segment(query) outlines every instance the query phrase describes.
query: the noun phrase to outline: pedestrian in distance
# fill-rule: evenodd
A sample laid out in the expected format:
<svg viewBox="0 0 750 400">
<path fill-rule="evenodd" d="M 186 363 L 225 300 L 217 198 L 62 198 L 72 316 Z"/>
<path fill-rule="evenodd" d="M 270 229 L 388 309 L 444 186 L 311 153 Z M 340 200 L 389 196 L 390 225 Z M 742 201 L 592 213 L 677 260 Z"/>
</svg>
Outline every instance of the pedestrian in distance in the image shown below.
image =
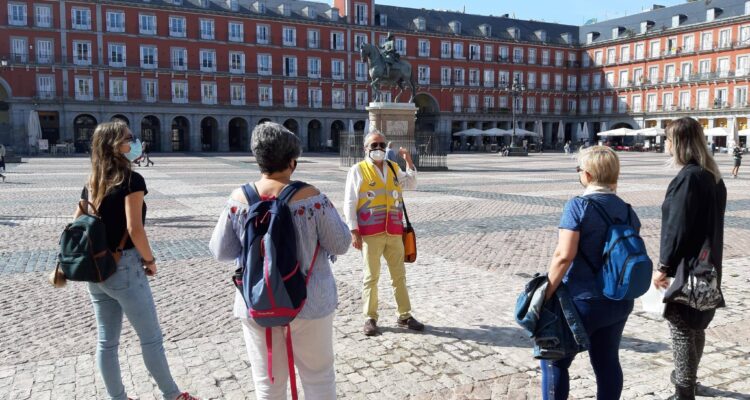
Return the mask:
<svg viewBox="0 0 750 400">
<path fill-rule="evenodd" d="M 566 143 L 564 145 L 564 150 L 565 154 L 570 154 L 571 150 L 571 143 L 570 141 L 566 141 Z"/>
<path fill-rule="evenodd" d="M 633 209 L 616 194 L 620 165 L 617 155 L 611 148 L 604 146 L 593 146 L 581 151 L 577 156 L 578 165 L 576 169 L 580 183 L 585 189 L 583 195 L 569 200 L 564 207 L 559 227 L 558 242 L 549 268 L 547 289 L 545 294 L 546 300 L 552 298 L 560 284 L 564 282 L 582 322 L 590 343 L 589 356 L 596 378 L 598 399 L 619 399 L 623 385 L 623 375 L 619 360 L 619 348 L 624 327 L 633 308 L 634 300 L 613 300 L 604 296 L 602 284 L 597 276 L 603 266 L 603 249 L 609 225 L 602 212 L 606 212 L 610 220 L 628 221 L 637 232 L 640 228 L 640 222 Z M 557 360 L 541 360 L 543 399 L 548 400 L 568 399 L 569 390 L 569 368 L 575 356 L 571 356 Z"/>
<path fill-rule="evenodd" d="M 397 307 L 397 326 L 421 332 L 425 326 L 412 316 L 410 302 L 406 282 L 406 272 L 404 263 L 403 226 L 403 204 L 402 189 L 416 189 L 417 179 L 417 172 L 408 150 L 399 147 L 398 155 L 404 159 L 407 169 L 404 173 L 397 164 L 386 160 L 386 137 L 378 131 L 372 131 L 365 136 L 364 141 L 365 160 L 352 166 L 348 172 L 345 189 L 344 211 L 352 236 L 352 247 L 361 251 L 364 263 L 364 275 L 362 297 L 365 322 L 363 329 L 364 335 L 371 336 L 378 334 L 378 284 L 381 266 L 381 257 L 385 258 L 388 266 Z"/>
<path fill-rule="evenodd" d="M 386 151 L 386 160 L 393 161 L 391 162 L 397 163 L 398 159 L 395 151 L 393 148 L 393 142 L 388 141 Z"/>
<path fill-rule="evenodd" d="M 198 400 L 186 392 L 181 392 L 172 377 L 165 353 L 162 334 L 148 278 L 157 275 L 157 265 L 145 230 L 146 208 L 144 197 L 148 192 L 144 178 L 132 170 L 131 163 L 141 155 L 141 142 L 135 139 L 125 123 L 117 121 L 99 124 L 94 131 L 91 146 L 91 172 L 80 199 L 91 202 L 96 208 L 106 228 L 106 236 L 110 252 L 121 254 L 116 272 L 101 283 L 88 282 L 88 289 L 98 327 L 98 343 L 96 353 L 96 362 L 110 400 L 124 400 L 128 399 L 122 380 L 118 353 L 123 315 L 127 317 L 137 334 L 141 345 L 141 352 L 146 368 L 157 384 L 164 400 Z M 50 279 L 57 286 L 65 285 L 65 277 L 61 271 Z M 82 216 L 83 212 L 79 207 L 75 214 L 75 218 Z"/>
<path fill-rule="evenodd" d="M 152 161 L 150 156 L 151 146 L 150 142 L 146 141 L 145 141 L 143 145 L 143 161 L 145 161 L 146 165 L 144 166 L 149 167 L 150 165 L 154 165 L 153 161 Z"/>
<path fill-rule="evenodd" d="M 734 165 L 732 171 L 733 178 L 737 178 L 739 169 L 741 165 L 742 155 L 742 150 L 739 145 L 740 144 L 735 144 L 734 148 L 733 149 L 733 157 Z"/>
<path fill-rule="evenodd" d="M 707 150 L 703 129 L 697 121 L 686 116 L 672 122 L 666 129 L 666 152 L 671 155 L 671 165 L 681 169 L 668 186 L 662 208 L 662 218 L 659 265 L 653 276 L 653 283 L 658 288 L 669 288 L 666 295 L 678 288 L 670 287 L 668 277 L 678 277 L 678 271 L 692 270 L 700 256 L 708 255 L 708 262 L 713 265 L 716 274 L 715 287 L 720 290 L 721 285 L 724 217 L 726 207 L 727 191 L 716 163 Z M 669 399 L 686 400 L 695 399 L 698 369 L 703 353 L 705 342 L 705 331 L 715 315 L 715 308 L 700 310 L 690 306 L 668 300 L 665 307 L 664 317 L 668 321 L 672 340 L 674 367 L 669 379 L 675 387 L 675 394 Z M 717 307 L 724 307 L 723 297 Z M 671 285 L 678 285 L 678 278 Z M 689 290 L 691 296 L 696 294 Z"/>
<path fill-rule="evenodd" d="M 285 338 L 284 327 L 278 326 L 267 328 L 258 324 L 261 320 L 251 316 L 252 309 L 238 289 L 235 293 L 233 315 L 240 319 L 247 351 L 249 356 L 257 399 L 286 399 L 289 361 L 296 365 L 306 399 L 336 399 L 333 341 L 333 317 L 339 299 L 330 261 L 347 252 L 351 238 L 348 228 L 327 196 L 311 185 L 303 185 L 292 180 L 302 149 L 299 137 L 278 123 L 266 122 L 253 129 L 251 147 L 260 171 L 260 176 L 251 184 L 233 191 L 215 226 L 208 248 L 218 261 L 233 262 L 240 268 L 244 265 L 238 258 L 242 258 L 244 244 L 251 241 L 245 237 L 252 231 L 244 229 L 246 222 L 253 223 L 258 220 L 249 220 L 253 205 L 246 196 L 245 189 L 253 191 L 253 196 L 263 200 L 283 199 L 289 188 L 300 185 L 287 201 L 296 245 L 296 261 L 306 278 L 306 299 L 299 313 L 289 324 L 289 335 Z M 292 341 L 293 362 L 285 346 L 286 339 Z M 265 239 L 263 248 L 270 248 Z M 272 361 L 269 366 L 269 356 L 272 352 Z M 270 257 L 263 261 L 274 262 Z"/>
<path fill-rule="evenodd" d="M 1 142 L 0 144 L 0 170 L 1 168 L 3 172 L 6 172 L 6 168 L 5 159 L 6 151 L 5 147 Z M 4 183 L 6 178 L 5 175 L 1 174 L 0 173 L 0 177 Z"/>
</svg>

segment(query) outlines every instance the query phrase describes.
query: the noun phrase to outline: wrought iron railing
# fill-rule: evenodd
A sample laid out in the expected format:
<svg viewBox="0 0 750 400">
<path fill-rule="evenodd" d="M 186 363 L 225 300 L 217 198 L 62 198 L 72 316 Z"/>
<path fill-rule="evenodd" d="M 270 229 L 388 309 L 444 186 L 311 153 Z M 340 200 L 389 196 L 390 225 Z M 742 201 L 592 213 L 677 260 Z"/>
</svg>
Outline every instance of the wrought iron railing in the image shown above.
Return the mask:
<svg viewBox="0 0 750 400">
<path fill-rule="evenodd" d="M 413 138 L 406 135 L 387 135 L 387 140 L 393 143 L 393 147 L 396 152 L 400 146 L 409 149 L 413 160 L 418 170 L 447 170 L 447 151 L 450 145 L 448 136 L 432 132 L 416 132 Z M 340 166 L 349 167 L 364 159 L 364 134 L 360 132 L 353 133 L 349 132 L 341 132 L 339 139 Z M 402 169 L 406 168 L 403 160 L 399 159 L 398 163 Z"/>
</svg>

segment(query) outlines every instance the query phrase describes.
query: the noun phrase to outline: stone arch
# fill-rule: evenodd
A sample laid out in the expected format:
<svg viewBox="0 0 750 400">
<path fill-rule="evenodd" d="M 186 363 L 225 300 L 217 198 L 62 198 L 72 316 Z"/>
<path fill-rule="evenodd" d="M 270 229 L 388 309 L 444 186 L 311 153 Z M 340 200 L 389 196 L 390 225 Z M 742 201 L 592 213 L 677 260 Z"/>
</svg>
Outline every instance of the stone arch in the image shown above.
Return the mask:
<svg viewBox="0 0 750 400">
<path fill-rule="evenodd" d="M 633 127 L 630 123 L 624 122 L 617 122 L 619 123 L 615 123 L 609 128 L 610 130 L 622 128 L 633 129 Z"/>
<path fill-rule="evenodd" d="M 94 131 L 98 123 L 95 117 L 89 114 L 79 114 L 74 119 L 73 125 L 74 135 L 74 140 L 76 152 L 89 152 Z"/>
<path fill-rule="evenodd" d="M 275 122 L 272 119 L 268 118 L 263 118 L 258 121 L 257 125 L 259 125 L 266 122 Z"/>
<path fill-rule="evenodd" d="M 365 121 L 363 120 L 359 120 L 353 124 L 354 131 L 356 132 L 360 132 L 364 133 L 365 127 Z"/>
<path fill-rule="evenodd" d="M 286 120 L 285 120 L 283 124 L 283 126 L 296 135 L 299 135 L 299 124 L 296 119 L 290 118 Z"/>
<path fill-rule="evenodd" d="M 314 119 L 309 121 L 307 126 L 308 136 L 308 141 L 307 145 L 308 151 L 315 151 L 320 150 L 321 145 L 322 133 L 322 124 L 318 119 Z"/>
<path fill-rule="evenodd" d="M 239 152 L 249 148 L 248 137 L 248 122 L 243 118 L 237 117 L 230 120 L 228 124 L 228 133 L 229 151 L 235 152 Z"/>
<path fill-rule="evenodd" d="M 171 129 L 171 133 L 172 151 L 179 152 L 184 152 L 189 150 L 190 133 L 190 123 L 189 119 L 183 116 L 177 116 L 172 120 Z"/>
<path fill-rule="evenodd" d="M 218 147 L 219 135 L 218 122 L 215 118 L 211 117 L 206 117 L 201 120 L 200 130 L 201 151 L 217 151 Z"/>
<path fill-rule="evenodd" d="M 126 125 L 130 126 L 130 120 L 125 115 L 121 114 L 114 114 L 110 119 L 111 122 L 120 121 L 124 122 Z"/>
<path fill-rule="evenodd" d="M 141 133 L 140 135 L 142 142 L 147 143 L 151 151 L 161 151 L 161 124 L 159 118 L 152 115 L 146 115 L 141 121 Z"/>
<path fill-rule="evenodd" d="M 438 118 L 440 113 L 440 109 L 439 104 L 435 98 L 429 93 L 424 92 L 416 95 L 414 99 L 414 103 L 417 109 L 415 128 L 416 132 L 434 132 L 437 125 Z"/>
<path fill-rule="evenodd" d="M 340 137 L 341 133 L 345 131 L 346 127 L 343 121 L 339 120 L 334 120 L 331 125 L 330 135 L 330 139 L 331 147 L 335 149 L 339 149 Z"/>
</svg>

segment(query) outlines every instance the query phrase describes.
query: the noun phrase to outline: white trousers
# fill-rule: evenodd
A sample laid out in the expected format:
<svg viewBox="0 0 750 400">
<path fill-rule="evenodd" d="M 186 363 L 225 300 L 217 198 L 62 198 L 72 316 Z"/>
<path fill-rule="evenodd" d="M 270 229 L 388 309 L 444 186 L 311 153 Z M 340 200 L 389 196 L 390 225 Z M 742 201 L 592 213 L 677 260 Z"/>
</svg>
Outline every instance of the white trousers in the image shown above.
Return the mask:
<svg viewBox="0 0 750 400">
<path fill-rule="evenodd" d="M 334 312 L 325 317 L 311 320 L 297 318 L 291 322 L 292 344 L 295 364 L 301 386 L 306 400 L 334 400 L 336 395 L 332 329 Z M 242 319 L 243 333 L 251 365 L 257 400 L 283 400 L 287 398 L 288 380 L 288 367 L 285 336 L 285 328 L 281 327 L 272 328 L 272 368 L 274 379 L 273 385 L 268 374 L 268 366 L 266 340 L 266 328 L 260 326 L 251 319 Z"/>
</svg>

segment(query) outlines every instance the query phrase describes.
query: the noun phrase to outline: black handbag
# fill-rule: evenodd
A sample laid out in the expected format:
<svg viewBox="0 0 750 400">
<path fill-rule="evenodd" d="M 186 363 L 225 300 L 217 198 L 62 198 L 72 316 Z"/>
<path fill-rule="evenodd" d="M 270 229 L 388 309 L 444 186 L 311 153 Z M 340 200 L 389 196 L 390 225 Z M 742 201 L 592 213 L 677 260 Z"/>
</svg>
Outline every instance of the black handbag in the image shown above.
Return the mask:
<svg viewBox="0 0 750 400">
<path fill-rule="evenodd" d="M 725 306 L 723 295 L 720 288 L 717 269 L 711 260 L 711 250 L 710 241 L 706 239 L 697 257 L 690 259 L 684 259 L 678 266 L 675 277 L 671 285 L 667 290 L 664 297 L 666 303 L 673 303 L 682 304 L 699 311 L 713 310 Z"/>
</svg>

